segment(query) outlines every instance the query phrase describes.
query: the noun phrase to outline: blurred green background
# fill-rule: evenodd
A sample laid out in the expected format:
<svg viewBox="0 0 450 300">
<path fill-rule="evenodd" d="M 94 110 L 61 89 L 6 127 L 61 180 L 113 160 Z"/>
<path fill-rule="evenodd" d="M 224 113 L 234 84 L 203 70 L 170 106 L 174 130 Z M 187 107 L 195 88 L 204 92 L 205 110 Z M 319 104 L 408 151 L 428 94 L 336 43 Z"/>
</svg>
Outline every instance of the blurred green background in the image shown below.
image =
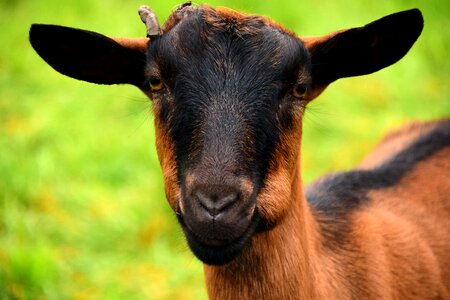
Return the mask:
<svg viewBox="0 0 450 300">
<path fill-rule="evenodd" d="M 0 300 L 7 299 L 206 299 L 202 266 L 191 254 L 164 196 L 160 170 L 155 151 L 151 103 L 136 88 L 129 86 L 99 86 L 73 80 L 56 73 L 39 58 L 27 42 L 30 23 L 52 23 L 98 31 L 106 35 L 138 37 L 144 36 L 145 29 L 136 12 L 142 1 L 42 0 L 25 1 L 0 0 Z M 411 119 L 430 119 L 450 115 L 450 59 L 450 1 L 379 1 L 300 1 L 289 0 L 267 1 L 229 1 L 209 1 L 208 3 L 268 16 L 302 35 L 317 35 L 344 28 L 362 25 L 390 13 L 414 7 L 420 8 L 424 14 L 425 26 L 422 36 L 406 57 L 394 66 L 372 75 L 338 81 L 309 106 L 305 118 L 303 149 L 303 175 L 306 183 L 328 171 L 349 168 L 360 160 L 376 143 L 382 133 Z M 162 23 L 178 2 L 161 0 L 150 3 Z"/>
</svg>

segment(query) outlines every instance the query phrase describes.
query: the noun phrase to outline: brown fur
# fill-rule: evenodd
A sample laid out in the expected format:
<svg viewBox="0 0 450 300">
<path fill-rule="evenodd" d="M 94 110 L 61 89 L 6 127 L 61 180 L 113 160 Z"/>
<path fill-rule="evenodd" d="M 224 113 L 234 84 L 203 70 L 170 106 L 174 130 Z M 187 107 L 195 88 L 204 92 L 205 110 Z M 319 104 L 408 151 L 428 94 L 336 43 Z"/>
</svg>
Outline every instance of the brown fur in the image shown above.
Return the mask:
<svg viewBox="0 0 450 300">
<path fill-rule="evenodd" d="M 156 147 L 158 156 L 161 166 L 163 172 L 163 176 L 165 189 L 165 193 L 171 207 L 176 211 L 176 201 L 180 196 L 180 187 L 177 179 L 174 144 L 169 137 L 167 129 L 164 124 L 160 122 L 158 118 L 155 118 Z M 158 117 L 160 108 L 158 105 L 154 105 L 154 115 Z"/>
<path fill-rule="evenodd" d="M 292 196 L 291 191 L 293 182 L 292 182 L 294 175 L 297 170 L 300 163 L 298 159 L 299 146 L 298 142 L 301 138 L 301 120 L 303 111 L 299 111 L 295 118 L 295 124 L 290 132 L 286 132 L 282 138 L 282 142 L 277 149 L 270 168 L 264 189 L 260 193 L 258 199 L 257 206 L 261 216 L 268 225 L 272 226 L 276 224 L 286 213 L 290 209 Z"/>
<path fill-rule="evenodd" d="M 449 254 L 450 232 L 450 203 L 447 198 L 450 193 L 450 149 L 446 147 L 439 151 L 427 160 L 421 162 L 394 187 L 372 192 L 371 197 L 374 201 L 374 209 L 379 215 L 388 229 L 384 233 L 392 251 L 391 256 L 399 259 L 391 259 L 390 263 L 395 271 L 393 275 L 395 281 L 402 285 L 403 290 L 420 296 L 416 299 L 423 299 L 427 297 L 435 299 L 450 299 L 450 261 Z M 389 144 L 400 143 L 406 143 L 404 136 L 415 136 L 406 130 L 401 134 L 397 133 L 387 139 Z M 409 127 L 415 133 L 427 131 L 438 124 L 434 122 L 421 126 L 417 123 Z M 417 282 L 404 280 L 405 276 L 416 280 Z M 400 291 L 399 298 L 406 298 Z"/>
<path fill-rule="evenodd" d="M 147 47 L 149 40 L 148 38 L 131 38 L 113 37 L 112 39 L 124 47 L 130 49 L 137 50 L 145 54 L 147 50 Z"/>
</svg>

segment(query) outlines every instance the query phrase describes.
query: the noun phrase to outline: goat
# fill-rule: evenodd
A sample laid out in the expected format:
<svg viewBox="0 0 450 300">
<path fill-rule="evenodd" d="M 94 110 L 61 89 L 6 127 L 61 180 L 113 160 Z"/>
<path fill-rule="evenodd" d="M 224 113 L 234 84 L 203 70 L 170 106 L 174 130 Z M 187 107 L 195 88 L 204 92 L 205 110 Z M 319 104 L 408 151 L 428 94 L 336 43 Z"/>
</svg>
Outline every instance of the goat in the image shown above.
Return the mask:
<svg viewBox="0 0 450 300">
<path fill-rule="evenodd" d="M 74 78 L 100 84 L 131 84 L 137 86 L 153 101 L 157 151 L 164 178 L 166 196 L 179 221 L 192 252 L 203 262 L 208 293 L 211 299 L 450 299 L 450 120 L 416 123 L 387 136 L 359 167 L 351 171 L 332 174 L 320 179 L 304 189 L 301 183 L 299 142 L 302 134 L 302 118 L 306 105 L 334 81 L 340 78 L 369 74 L 395 63 L 407 53 L 421 33 L 424 23 L 420 10 L 414 9 L 393 14 L 362 27 L 339 31 L 323 36 L 301 38 L 267 18 L 233 11 L 185 3 L 175 10 L 161 28 L 150 8 L 143 7 L 138 11 L 147 28 L 147 38 L 111 38 L 89 31 L 53 25 L 32 25 L 29 36 L 31 44 L 40 56 L 57 71 Z"/>
</svg>

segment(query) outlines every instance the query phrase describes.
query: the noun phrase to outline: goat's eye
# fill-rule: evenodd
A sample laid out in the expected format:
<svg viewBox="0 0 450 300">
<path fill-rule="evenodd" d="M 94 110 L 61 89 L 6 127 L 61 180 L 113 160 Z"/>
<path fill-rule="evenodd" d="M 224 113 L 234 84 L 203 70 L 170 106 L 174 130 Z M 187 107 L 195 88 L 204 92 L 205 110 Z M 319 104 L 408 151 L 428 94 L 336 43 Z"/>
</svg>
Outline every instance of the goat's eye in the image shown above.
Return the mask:
<svg viewBox="0 0 450 300">
<path fill-rule="evenodd" d="M 306 96 L 307 90 L 307 86 L 305 85 L 299 84 L 294 87 L 292 92 L 293 96 L 297 98 L 302 99 Z"/>
<path fill-rule="evenodd" d="M 164 85 L 160 78 L 156 77 L 155 78 L 151 78 L 149 81 L 149 85 L 150 85 L 152 91 L 158 91 L 164 88 Z"/>
</svg>

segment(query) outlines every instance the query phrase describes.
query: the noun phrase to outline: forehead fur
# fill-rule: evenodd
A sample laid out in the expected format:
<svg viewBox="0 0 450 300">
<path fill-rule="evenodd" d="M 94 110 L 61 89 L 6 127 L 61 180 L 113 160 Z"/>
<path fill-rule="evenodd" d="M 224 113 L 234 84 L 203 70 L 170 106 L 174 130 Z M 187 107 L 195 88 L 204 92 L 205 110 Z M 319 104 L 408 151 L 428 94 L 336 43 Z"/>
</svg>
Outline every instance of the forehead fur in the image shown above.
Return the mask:
<svg viewBox="0 0 450 300">
<path fill-rule="evenodd" d="M 217 8 L 215 9 L 206 5 L 202 5 L 197 7 L 193 6 L 185 6 L 173 12 L 165 22 L 162 28 L 163 32 L 168 32 L 173 28 L 187 16 L 197 14 L 209 25 L 212 30 L 233 32 L 239 35 L 248 35 L 257 34 L 264 27 L 269 26 L 294 37 L 296 37 L 296 35 L 277 23 L 265 17 L 241 12 L 223 7 Z"/>
<path fill-rule="evenodd" d="M 211 70 L 215 68 L 226 72 L 235 71 L 241 74 L 246 73 L 259 74 L 258 78 L 267 80 L 280 79 L 289 75 L 293 80 L 293 75 L 298 68 L 308 68 L 309 56 L 302 41 L 293 34 L 267 18 L 259 16 L 247 14 L 224 8 L 215 9 L 205 5 L 201 6 L 184 6 L 174 11 L 163 26 L 163 34 L 161 38 L 150 46 L 149 52 L 150 62 L 154 59 L 159 66 L 163 76 L 169 74 L 172 78 L 178 71 L 192 74 L 192 67 L 205 75 L 206 69 Z"/>
</svg>

